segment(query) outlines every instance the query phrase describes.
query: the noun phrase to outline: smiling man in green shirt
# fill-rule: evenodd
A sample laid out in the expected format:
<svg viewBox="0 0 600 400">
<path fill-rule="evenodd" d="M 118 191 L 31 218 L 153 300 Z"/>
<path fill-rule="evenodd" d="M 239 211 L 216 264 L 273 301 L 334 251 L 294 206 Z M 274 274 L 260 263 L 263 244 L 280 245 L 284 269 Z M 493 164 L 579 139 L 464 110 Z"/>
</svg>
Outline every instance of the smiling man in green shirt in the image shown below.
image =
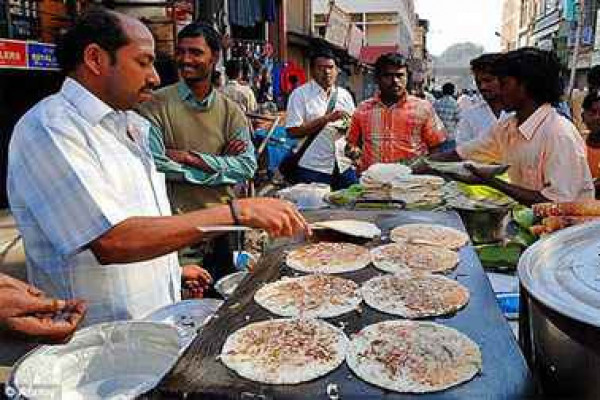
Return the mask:
<svg viewBox="0 0 600 400">
<path fill-rule="evenodd" d="M 150 146 L 157 169 L 166 175 L 169 199 L 174 213 L 184 213 L 225 203 L 234 197 L 234 185 L 252 178 L 257 165 L 246 117 L 237 104 L 212 87 L 211 76 L 220 54 L 221 37 L 211 26 L 201 23 L 192 23 L 184 28 L 178 35 L 175 58 L 180 76 L 180 81 L 155 92 L 152 100 L 141 105 L 138 111 L 151 122 Z M 218 237 L 214 241 L 186 251 L 183 261 L 198 263 L 202 258 L 202 263 L 215 279 L 234 270 L 232 249 L 237 240 L 230 235 Z"/>
<path fill-rule="evenodd" d="M 201 23 L 191 23 L 179 33 L 175 57 L 181 78 L 179 82 L 155 92 L 153 100 L 143 104 L 139 109 L 140 113 L 152 122 L 151 147 L 158 169 L 166 174 L 171 204 L 175 212 L 187 212 L 225 202 L 234 196 L 233 186 L 253 177 L 257 164 L 246 118 L 237 104 L 213 88 L 211 82 L 211 75 L 220 54 L 220 35 L 211 27 Z"/>
</svg>

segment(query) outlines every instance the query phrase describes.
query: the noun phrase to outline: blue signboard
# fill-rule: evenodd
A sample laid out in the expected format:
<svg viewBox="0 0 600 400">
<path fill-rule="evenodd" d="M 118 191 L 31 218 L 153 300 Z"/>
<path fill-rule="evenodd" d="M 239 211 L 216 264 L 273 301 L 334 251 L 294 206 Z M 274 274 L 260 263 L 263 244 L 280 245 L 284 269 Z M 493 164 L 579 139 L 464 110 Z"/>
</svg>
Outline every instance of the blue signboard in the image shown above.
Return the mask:
<svg viewBox="0 0 600 400">
<path fill-rule="evenodd" d="M 58 63 L 56 57 L 56 46 L 53 44 L 30 42 L 27 43 L 28 63 L 28 68 L 34 69 L 55 70 L 59 69 Z"/>
</svg>

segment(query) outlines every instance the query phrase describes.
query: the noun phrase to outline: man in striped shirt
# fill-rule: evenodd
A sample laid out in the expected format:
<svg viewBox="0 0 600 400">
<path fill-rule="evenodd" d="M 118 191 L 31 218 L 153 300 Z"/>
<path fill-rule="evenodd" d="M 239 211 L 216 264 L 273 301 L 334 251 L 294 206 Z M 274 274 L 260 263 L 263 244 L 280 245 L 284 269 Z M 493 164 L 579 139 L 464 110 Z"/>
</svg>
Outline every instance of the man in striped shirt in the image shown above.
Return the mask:
<svg viewBox="0 0 600 400">
<path fill-rule="evenodd" d="M 392 163 L 433 153 L 447 138 L 442 123 L 435 113 L 430 102 L 408 94 L 406 89 L 407 81 L 407 66 L 405 58 L 399 54 L 389 53 L 379 57 L 375 65 L 375 74 L 379 92 L 376 96 L 361 103 L 353 115 L 348 137 L 347 154 L 356 161 L 360 172 L 364 171 L 371 165 L 377 163 Z"/>
</svg>

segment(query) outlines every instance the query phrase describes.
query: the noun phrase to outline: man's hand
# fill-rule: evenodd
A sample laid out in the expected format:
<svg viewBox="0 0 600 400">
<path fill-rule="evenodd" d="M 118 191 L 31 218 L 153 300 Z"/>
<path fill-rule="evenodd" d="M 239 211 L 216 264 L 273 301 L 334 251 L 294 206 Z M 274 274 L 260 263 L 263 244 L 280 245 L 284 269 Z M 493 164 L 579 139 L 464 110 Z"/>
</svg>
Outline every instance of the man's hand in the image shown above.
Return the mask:
<svg viewBox="0 0 600 400">
<path fill-rule="evenodd" d="M 14 278 L 8 275 L 0 273 L 0 291 L 4 288 L 11 288 L 27 292 L 35 296 L 39 296 L 43 295 L 43 292 L 37 288 L 26 283 L 20 280 Z"/>
<path fill-rule="evenodd" d="M 190 153 L 187 151 L 170 149 L 166 149 L 166 156 L 170 159 L 178 163 L 183 164 L 188 164 L 190 159 Z"/>
<path fill-rule="evenodd" d="M 222 155 L 229 156 L 236 156 L 246 151 L 247 147 L 247 143 L 245 141 L 238 139 L 234 139 L 227 143 L 222 153 Z"/>
<path fill-rule="evenodd" d="M 70 338 L 85 315 L 86 307 L 85 302 L 81 300 L 68 300 L 68 301 L 53 299 L 32 293 L 29 284 L 27 289 L 10 287 L 0 288 L 0 325 L 4 328 L 13 333 L 21 334 L 38 339 L 46 343 L 64 343 Z"/>
<path fill-rule="evenodd" d="M 206 270 L 197 265 L 186 265 L 182 267 L 182 277 L 183 297 L 187 299 L 196 298 L 202 298 L 205 291 L 212 282 L 212 278 Z"/>
<path fill-rule="evenodd" d="M 327 113 L 327 118 L 328 122 L 333 122 L 337 121 L 341 119 L 348 118 L 349 114 L 345 111 L 341 110 L 336 110 L 332 112 L 328 114 Z"/>
<path fill-rule="evenodd" d="M 201 170 L 208 173 L 214 173 L 215 171 L 200 157 L 187 151 L 179 150 L 168 149 L 166 152 L 167 157 L 176 162 L 181 164 L 190 166 Z"/>
<path fill-rule="evenodd" d="M 236 201 L 240 211 L 240 220 L 241 224 L 252 227 L 266 230 L 269 235 L 273 237 L 288 236 L 292 237 L 302 234 L 309 236 L 312 234 L 308 224 L 302 215 L 298 211 L 294 204 L 287 201 L 271 198 L 252 198 L 250 199 L 241 199 Z"/>
</svg>

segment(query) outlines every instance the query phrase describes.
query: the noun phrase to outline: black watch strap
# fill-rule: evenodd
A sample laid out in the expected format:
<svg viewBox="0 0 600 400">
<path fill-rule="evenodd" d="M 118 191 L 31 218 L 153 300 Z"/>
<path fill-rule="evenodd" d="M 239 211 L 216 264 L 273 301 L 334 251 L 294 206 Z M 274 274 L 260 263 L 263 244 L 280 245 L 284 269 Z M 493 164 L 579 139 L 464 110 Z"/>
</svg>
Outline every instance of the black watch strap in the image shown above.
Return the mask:
<svg viewBox="0 0 600 400">
<path fill-rule="evenodd" d="M 240 218 L 240 213 L 239 208 L 235 199 L 230 199 L 229 198 L 228 203 L 231 213 L 235 225 L 241 225 Z"/>
</svg>

